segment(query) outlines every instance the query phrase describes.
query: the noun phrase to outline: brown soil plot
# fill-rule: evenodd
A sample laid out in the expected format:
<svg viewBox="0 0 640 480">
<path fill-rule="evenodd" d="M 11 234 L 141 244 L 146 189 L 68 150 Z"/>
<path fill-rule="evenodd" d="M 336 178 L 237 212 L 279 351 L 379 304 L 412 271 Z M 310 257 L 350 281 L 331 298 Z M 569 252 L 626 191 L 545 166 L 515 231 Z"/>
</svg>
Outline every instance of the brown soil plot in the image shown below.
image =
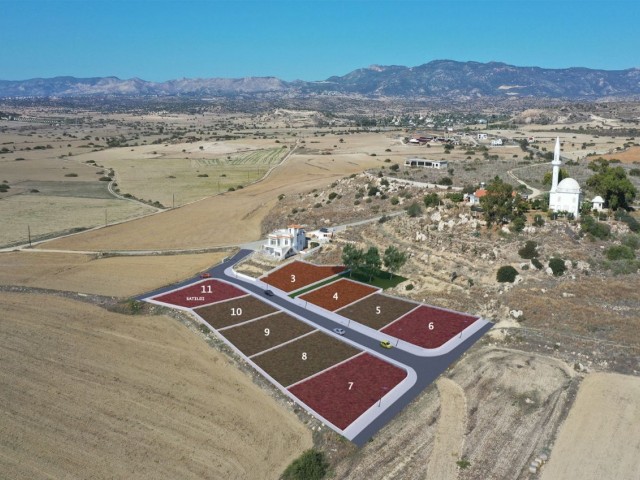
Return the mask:
<svg viewBox="0 0 640 480">
<path fill-rule="evenodd" d="M 377 330 L 382 328 L 420 305 L 379 294 L 375 294 L 338 311 L 340 315 Z"/>
<path fill-rule="evenodd" d="M 252 322 L 227 329 L 219 333 L 236 346 L 245 355 L 250 356 L 276 346 L 284 342 L 291 340 L 314 330 L 312 327 L 284 313 L 279 313 Z"/>
<path fill-rule="evenodd" d="M 378 290 L 377 288 L 357 282 L 345 279 L 341 279 L 330 284 L 298 297 L 304 300 L 319 306 L 328 310 L 333 311 L 350 304 Z"/>
<path fill-rule="evenodd" d="M 248 296 L 238 299 L 234 299 L 229 301 L 221 302 L 207 306 L 195 309 L 194 310 L 199 316 L 215 329 L 227 327 L 248 321 L 277 311 L 278 310 L 252 296 Z"/>
<path fill-rule="evenodd" d="M 279 383 L 286 387 L 351 357 L 359 353 L 359 350 L 347 344 L 320 332 L 316 332 L 278 348 L 252 358 L 253 361 Z"/>
</svg>

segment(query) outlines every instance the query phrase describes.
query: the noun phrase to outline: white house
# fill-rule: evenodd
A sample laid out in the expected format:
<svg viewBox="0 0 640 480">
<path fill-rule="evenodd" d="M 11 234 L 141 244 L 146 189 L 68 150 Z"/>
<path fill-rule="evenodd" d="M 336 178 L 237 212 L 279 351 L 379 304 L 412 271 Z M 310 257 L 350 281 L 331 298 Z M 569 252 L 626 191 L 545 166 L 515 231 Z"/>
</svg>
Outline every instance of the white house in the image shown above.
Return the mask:
<svg viewBox="0 0 640 480">
<path fill-rule="evenodd" d="M 499 138 L 491 141 L 491 146 L 502 146 L 503 144 L 503 140 L 500 138 Z"/>
<path fill-rule="evenodd" d="M 600 196 L 598 195 L 591 200 L 592 208 L 592 210 L 601 211 L 603 210 L 604 206 L 604 199 Z"/>
<path fill-rule="evenodd" d="M 334 237 L 334 230 L 324 227 L 320 228 L 320 229 L 312 231 L 308 233 L 309 239 L 315 241 L 319 243 L 327 243 Z"/>
<path fill-rule="evenodd" d="M 448 166 L 448 162 L 444 160 L 429 160 L 418 158 L 407 158 L 404 164 L 405 166 L 416 167 L 432 168 L 437 169 L 446 169 Z"/>
<path fill-rule="evenodd" d="M 477 135 L 477 139 L 480 140 L 486 140 L 488 137 L 489 136 L 485 133 L 478 133 Z"/>
<path fill-rule="evenodd" d="M 560 157 L 560 141 L 558 136 L 556 143 L 554 153 L 554 159 L 552 163 L 553 168 L 551 189 L 549 193 L 549 208 L 555 212 L 561 212 L 572 213 L 576 219 L 579 215 L 581 202 L 582 192 L 577 181 L 572 178 L 566 178 L 558 183 L 560 168 L 562 164 Z"/>
<path fill-rule="evenodd" d="M 306 246 L 306 242 L 305 231 L 301 225 L 290 225 L 285 229 L 278 229 L 268 235 L 266 244 L 262 247 L 264 252 L 278 259 L 284 259 L 296 254 L 303 250 Z"/>
</svg>

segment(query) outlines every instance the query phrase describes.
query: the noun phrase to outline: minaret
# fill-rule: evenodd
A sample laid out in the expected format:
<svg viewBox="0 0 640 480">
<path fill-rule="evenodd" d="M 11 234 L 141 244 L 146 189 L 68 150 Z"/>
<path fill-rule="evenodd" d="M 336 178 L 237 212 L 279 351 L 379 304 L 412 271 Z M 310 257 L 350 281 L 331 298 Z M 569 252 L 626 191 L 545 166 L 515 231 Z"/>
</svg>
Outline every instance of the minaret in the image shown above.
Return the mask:
<svg viewBox="0 0 640 480">
<path fill-rule="evenodd" d="M 554 158 L 551 164 L 553 165 L 551 192 L 555 192 L 558 184 L 559 174 L 561 164 L 560 155 L 560 141 L 558 136 L 556 142 L 554 153 Z"/>
</svg>

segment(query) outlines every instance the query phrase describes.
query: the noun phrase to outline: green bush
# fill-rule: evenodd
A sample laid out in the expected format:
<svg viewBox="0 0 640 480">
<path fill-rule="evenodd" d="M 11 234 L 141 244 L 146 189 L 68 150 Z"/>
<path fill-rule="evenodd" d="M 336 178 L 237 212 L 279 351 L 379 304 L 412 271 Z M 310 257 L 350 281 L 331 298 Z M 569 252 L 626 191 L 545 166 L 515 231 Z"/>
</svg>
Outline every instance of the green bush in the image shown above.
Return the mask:
<svg viewBox="0 0 640 480">
<path fill-rule="evenodd" d="M 414 201 L 407 209 L 407 213 L 410 217 L 414 218 L 420 216 L 422 213 L 422 209 L 420 205 L 416 202 Z"/>
<path fill-rule="evenodd" d="M 331 192 L 328 196 L 329 200 L 331 200 L 335 199 L 338 195 L 339 194 L 335 192 Z"/>
<path fill-rule="evenodd" d="M 406 284 L 405 290 L 410 291 L 414 289 L 414 285 L 412 284 L 408 284 L 407 286 Z"/>
<path fill-rule="evenodd" d="M 448 193 L 446 194 L 446 198 L 452 201 L 457 203 L 462 202 L 464 198 L 464 194 L 460 192 L 454 192 L 456 193 L 451 192 L 453 193 Z"/>
<path fill-rule="evenodd" d="M 640 235 L 634 234 L 629 234 L 624 236 L 623 236 L 621 241 L 623 245 L 625 245 L 629 247 L 634 250 L 637 250 L 640 246 Z"/>
<path fill-rule="evenodd" d="M 631 260 L 635 259 L 635 253 L 632 248 L 626 245 L 613 245 L 607 249 L 606 254 L 607 259 L 611 261 L 620 260 Z"/>
<path fill-rule="evenodd" d="M 513 219 L 509 228 L 513 232 L 520 232 L 524 229 L 525 225 L 525 221 L 524 217 L 520 216 L 518 216 Z"/>
<path fill-rule="evenodd" d="M 437 193 L 431 193 L 425 196 L 424 196 L 423 200 L 425 207 L 429 208 L 430 207 L 438 206 L 440 202 L 440 199 Z"/>
<path fill-rule="evenodd" d="M 64 175 L 66 176 L 64 177 L 78 177 L 78 174 L 74 173 L 69 173 Z"/>
<path fill-rule="evenodd" d="M 540 270 L 543 268 L 543 264 L 536 258 L 534 258 L 530 260 L 532 264 L 536 269 Z"/>
<path fill-rule="evenodd" d="M 581 228 L 584 232 L 589 234 L 596 238 L 601 239 L 605 239 L 609 237 L 611 229 L 609 225 L 596 221 L 592 216 L 588 215 L 581 216 Z"/>
<path fill-rule="evenodd" d="M 397 196 L 393 196 L 392 198 L 391 196 L 390 202 L 392 205 L 396 205 L 399 204 L 399 198 Z"/>
<path fill-rule="evenodd" d="M 509 265 L 506 265 L 499 268 L 497 272 L 496 278 L 498 282 L 503 283 L 507 282 L 512 283 L 514 282 L 518 274 L 517 270 L 513 267 Z"/>
<path fill-rule="evenodd" d="M 444 185 L 448 186 L 453 185 L 453 180 L 449 177 L 444 177 L 438 182 L 440 185 Z"/>
<path fill-rule="evenodd" d="M 563 275 L 566 270 L 566 266 L 565 265 L 564 260 L 563 260 L 559 258 L 551 258 L 549 261 L 548 265 L 551 269 L 553 273 L 554 276 L 559 276 Z"/>
<path fill-rule="evenodd" d="M 538 253 L 537 249 L 538 245 L 535 241 L 528 240 L 522 248 L 518 250 L 518 253 L 522 259 L 532 259 L 538 257 Z"/>
<path fill-rule="evenodd" d="M 533 220 L 533 224 L 538 227 L 540 227 L 544 226 L 545 222 L 544 218 L 540 215 L 538 214 L 534 216 Z"/>
<path fill-rule="evenodd" d="M 325 475 L 329 466 L 324 457 L 324 454 L 313 449 L 310 449 L 306 451 L 289 465 L 281 476 L 281 480 L 321 480 Z"/>
<path fill-rule="evenodd" d="M 110 177 L 106 176 L 103 176 L 99 178 L 99 181 L 103 181 L 110 182 L 112 179 Z"/>
</svg>

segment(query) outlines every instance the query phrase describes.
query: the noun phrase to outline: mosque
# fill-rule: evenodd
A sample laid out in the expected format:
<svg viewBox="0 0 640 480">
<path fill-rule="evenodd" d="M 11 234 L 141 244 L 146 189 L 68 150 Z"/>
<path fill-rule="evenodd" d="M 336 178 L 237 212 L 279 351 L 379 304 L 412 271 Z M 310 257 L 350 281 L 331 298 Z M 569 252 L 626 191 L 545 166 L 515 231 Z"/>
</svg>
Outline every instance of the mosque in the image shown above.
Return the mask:
<svg viewBox="0 0 640 480">
<path fill-rule="evenodd" d="M 552 174 L 552 185 L 549 194 L 549 209 L 555 212 L 561 212 L 572 213 L 576 219 L 579 217 L 582 196 L 582 192 L 578 183 L 574 178 L 566 178 L 558 183 L 560 168 L 562 164 L 560 157 L 560 141 L 558 136 L 556 142 L 552 164 L 553 169 Z"/>
</svg>

